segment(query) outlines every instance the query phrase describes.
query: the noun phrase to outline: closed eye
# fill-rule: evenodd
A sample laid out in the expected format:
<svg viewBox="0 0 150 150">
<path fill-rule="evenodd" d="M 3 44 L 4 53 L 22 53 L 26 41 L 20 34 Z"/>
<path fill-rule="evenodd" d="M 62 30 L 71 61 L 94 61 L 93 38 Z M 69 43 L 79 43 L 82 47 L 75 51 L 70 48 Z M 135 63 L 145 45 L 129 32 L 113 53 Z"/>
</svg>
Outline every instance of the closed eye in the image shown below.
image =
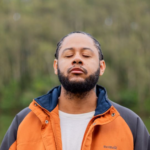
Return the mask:
<svg viewBox="0 0 150 150">
<path fill-rule="evenodd" d="M 83 55 L 83 57 L 89 58 L 91 56 L 89 55 Z"/>
<path fill-rule="evenodd" d="M 69 58 L 73 56 L 74 55 L 66 55 L 65 57 Z"/>
</svg>

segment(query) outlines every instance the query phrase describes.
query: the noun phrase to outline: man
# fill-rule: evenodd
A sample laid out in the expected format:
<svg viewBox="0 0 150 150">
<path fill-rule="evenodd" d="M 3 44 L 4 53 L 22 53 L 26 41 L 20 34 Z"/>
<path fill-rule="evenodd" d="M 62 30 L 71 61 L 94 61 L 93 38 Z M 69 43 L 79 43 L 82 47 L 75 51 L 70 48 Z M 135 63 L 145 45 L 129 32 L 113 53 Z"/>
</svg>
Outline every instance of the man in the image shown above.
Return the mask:
<svg viewBox="0 0 150 150">
<path fill-rule="evenodd" d="M 141 119 L 134 113 L 132 111 L 113 102 L 108 99 L 104 88 L 96 84 L 98 80 L 99 76 L 103 75 L 106 67 L 102 52 L 98 41 L 88 34 L 83 32 L 73 32 L 66 36 L 58 43 L 55 56 L 54 65 L 54 71 L 56 75 L 58 75 L 61 86 L 55 87 L 45 95 L 34 99 L 28 108 L 26 108 L 16 115 L 3 140 L 0 150 L 74 150 L 145 150 L 150 150 L 150 140 L 149 134 Z"/>
</svg>

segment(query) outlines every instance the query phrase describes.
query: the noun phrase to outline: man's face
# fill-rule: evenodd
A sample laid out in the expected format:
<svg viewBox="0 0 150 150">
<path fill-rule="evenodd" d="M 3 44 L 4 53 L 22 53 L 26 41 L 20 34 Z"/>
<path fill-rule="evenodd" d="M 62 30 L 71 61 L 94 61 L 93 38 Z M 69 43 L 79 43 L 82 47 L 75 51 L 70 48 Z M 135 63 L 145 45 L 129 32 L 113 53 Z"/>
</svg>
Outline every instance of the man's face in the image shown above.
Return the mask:
<svg viewBox="0 0 150 150">
<path fill-rule="evenodd" d="M 99 54 L 97 48 L 96 48 L 92 39 L 86 35 L 82 34 L 80 34 L 74 33 L 76 34 L 69 35 L 69 36 L 65 38 L 59 51 L 58 60 L 59 61 L 55 60 L 54 63 L 54 65 L 55 73 L 58 74 L 59 78 L 60 81 L 64 88 L 65 88 L 63 84 L 64 78 L 65 80 L 65 84 L 67 80 L 67 85 L 68 83 L 75 84 L 77 83 L 79 87 L 82 84 L 87 86 L 91 86 L 91 88 L 94 88 L 95 85 L 98 80 L 100 73 L 101 62 L 99 59 Z M 93 83 L 92 85 L 90 84 Z"/>
</svg>

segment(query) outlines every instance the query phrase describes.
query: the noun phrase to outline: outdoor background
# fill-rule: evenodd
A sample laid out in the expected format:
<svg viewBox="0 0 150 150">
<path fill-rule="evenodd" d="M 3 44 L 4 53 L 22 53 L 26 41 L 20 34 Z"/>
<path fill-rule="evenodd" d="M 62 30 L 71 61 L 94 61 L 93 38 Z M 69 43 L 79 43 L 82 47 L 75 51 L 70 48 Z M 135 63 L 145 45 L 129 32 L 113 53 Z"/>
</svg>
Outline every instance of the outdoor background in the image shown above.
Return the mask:
<svg viewBox="0 0 150 150">
<path fill-rule="evenodd" d="M 29 105 L 32 99 L 48 92 L 53 87 L 59 85 L 58 78 L 54 75 L 52 66 L 57 42 L 64 36 L 70 32 L 78 30 L 84 31 L 89 33 L 95 37 L 100 42 L 106 63 L 107 66 L 106 71 L 103 76 L 99 78 L 99 84 L 106 88 L 108 96 L 111 100 L 116 102 L 133 110 L 142 118 L 148 129 L 150 132 L 150 0 L 68 0 L 15 0 L 0 0 L 0 144 L 13 118 L 20 110 Z"/>
</svg>

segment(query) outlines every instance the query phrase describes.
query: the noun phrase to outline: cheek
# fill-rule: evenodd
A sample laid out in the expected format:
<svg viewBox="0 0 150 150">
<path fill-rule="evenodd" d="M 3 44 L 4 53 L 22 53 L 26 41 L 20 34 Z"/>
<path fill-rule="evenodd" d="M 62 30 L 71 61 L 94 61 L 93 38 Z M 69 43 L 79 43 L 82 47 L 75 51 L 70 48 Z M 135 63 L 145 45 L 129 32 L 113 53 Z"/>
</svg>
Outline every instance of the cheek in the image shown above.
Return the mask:
<svg viewBox="0 0 150 150">
<path fill-rule="evenodd" d="M 98 68 L 99 67 L 100 67 L 99 61 L 92 60 L 94 61 L 89 61 L 86 66 L 87 66 L 87 69 L 90 69 L 88 70 L 93 72 L 97 70 Z"/>
<path fill-rule="evenodd" d="M 58 66 L 60 71 L 65 74 L 66 74 L 68 67 L 68 63 L 66 61 L 62 60 L 58 62 Z"/>
</svg>

